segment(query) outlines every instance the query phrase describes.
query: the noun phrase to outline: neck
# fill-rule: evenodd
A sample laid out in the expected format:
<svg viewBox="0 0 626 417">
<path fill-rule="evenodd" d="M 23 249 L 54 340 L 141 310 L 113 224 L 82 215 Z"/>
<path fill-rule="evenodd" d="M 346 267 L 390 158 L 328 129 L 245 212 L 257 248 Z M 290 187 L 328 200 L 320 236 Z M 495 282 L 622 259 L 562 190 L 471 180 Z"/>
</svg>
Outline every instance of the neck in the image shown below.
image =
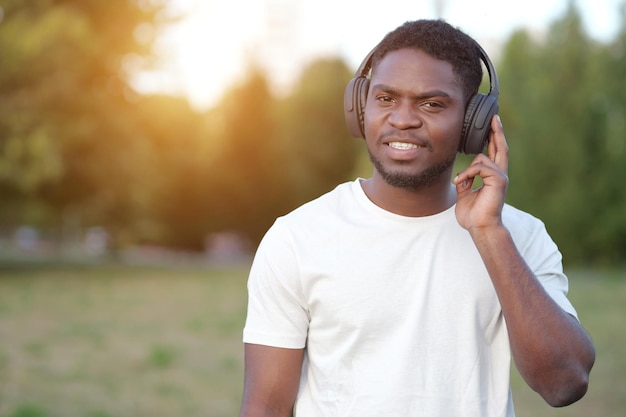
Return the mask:
<svg viewBox="0 0 626 417">
<path fill-rule="evenodd" d="M 448 178 L 443 174 L 440 181 L 418 189 L 410 189 L 395 187 L 386 183 L 375 170 L 374 175 L 370 178 L 362 181 L 361 185 L 366 195 L 373 203 L 386 210 L 399 215 L 410 217 L 422 217 L 436 214 L 446 210 L 456 203 L 456 191 Z"/>
</svg>

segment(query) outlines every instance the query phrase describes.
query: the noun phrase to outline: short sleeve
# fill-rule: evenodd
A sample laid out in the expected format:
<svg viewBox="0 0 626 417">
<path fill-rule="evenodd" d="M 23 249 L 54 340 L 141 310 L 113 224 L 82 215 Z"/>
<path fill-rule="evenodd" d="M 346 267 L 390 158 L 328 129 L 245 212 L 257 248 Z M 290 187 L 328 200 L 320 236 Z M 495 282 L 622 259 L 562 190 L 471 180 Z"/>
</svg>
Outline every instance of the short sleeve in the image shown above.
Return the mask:
<svg viewBox="0 0 626 417">
<path fill-rule="evenodd" d="M 303 296 L 297 257 L 287 229 L 279 218 L 268 231 L 258 247 L 250 272 L 248 282 L 248 306 L 246 322 L 243 332 L 243 342 L 248 343 L 265 345 L 286 348 L 305 348 L 309 319 L 308 312 Z"/>
<path fill-rule="evenodd" d="M 526 222 L 524 221 L 518 223 L 518 229 L 521 225 L 525 230 L 524 234 L 528 236 L 526 239 L 520 239 L 518 248 L 525 260 L 548 294 L 564 311 L 572 315 L 578 319 L 577 313 L 574 307 L 567 297 L 569 286 L 568 278 L 564 273 L 562 263 L 562 255 L 557 246 L 548 233 L 543 222 L 529 215 Z"/>
</svg>

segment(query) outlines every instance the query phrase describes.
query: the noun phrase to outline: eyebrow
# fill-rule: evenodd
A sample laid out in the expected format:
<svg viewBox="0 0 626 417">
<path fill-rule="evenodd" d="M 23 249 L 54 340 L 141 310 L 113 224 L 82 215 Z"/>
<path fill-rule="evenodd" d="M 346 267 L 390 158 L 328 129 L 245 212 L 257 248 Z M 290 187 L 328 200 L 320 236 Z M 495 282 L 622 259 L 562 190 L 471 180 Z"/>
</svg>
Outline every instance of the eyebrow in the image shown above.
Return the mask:
<svg viewBox="0 0 626 417">
<path fill-rule="evenodd" d="M 411 98 L 421 100 L 436 97 L 449 98 L 453 97 L 450 94 L 442 90 L 436 89 L 434 90 L 428 91 L 415 95 L 411 93 Z M 392 95 L 399 96 L 403 95 L 403 92 L 400 90 L 391 86 L 384 84 L 376 84 L 371 87 L 372 91 L 379 90 L 383 91 Z"/>
</svg>

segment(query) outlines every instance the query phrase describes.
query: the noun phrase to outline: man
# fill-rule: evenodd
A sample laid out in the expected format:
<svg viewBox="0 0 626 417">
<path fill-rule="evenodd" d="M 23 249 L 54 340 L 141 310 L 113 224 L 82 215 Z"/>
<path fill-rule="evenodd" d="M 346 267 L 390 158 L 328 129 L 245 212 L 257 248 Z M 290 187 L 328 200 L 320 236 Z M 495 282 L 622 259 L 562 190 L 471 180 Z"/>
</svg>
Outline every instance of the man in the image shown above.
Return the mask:
<svg viewBox="0 0 626 417">
<path fill-rule="evenodd" d="M 241 417 L 274 416 L 322 417 L 333 416 L 429 416 L 514 416 L 509 377 L 511 356 L 525 381 L 552 406 L 565 406 L 584 396 L 595 357 L 593 345 L 566 297 L 568 283 L 562 271 L 560 254 L 539 220 L 504 203 L 507 187 L 508 150 L 499 116 L 492 117 L 487 154 L 479 153 L 468 168 L 451 178 L 468 104 L 478 90 L 481 74 L 479 46 L 469 37 L 443 21 L 410 21 L 387 35 L 374 51 L 363 113 L 362 129 L 374 168 L 372 177 L 344 184 L 276 221 L 259 246 L 250 274 L 248 315 L 244 331 L 245 353 L 245 385 Z M 481 177 L 484 185 L 473 188 L 474 178 Z"/>
</svg>

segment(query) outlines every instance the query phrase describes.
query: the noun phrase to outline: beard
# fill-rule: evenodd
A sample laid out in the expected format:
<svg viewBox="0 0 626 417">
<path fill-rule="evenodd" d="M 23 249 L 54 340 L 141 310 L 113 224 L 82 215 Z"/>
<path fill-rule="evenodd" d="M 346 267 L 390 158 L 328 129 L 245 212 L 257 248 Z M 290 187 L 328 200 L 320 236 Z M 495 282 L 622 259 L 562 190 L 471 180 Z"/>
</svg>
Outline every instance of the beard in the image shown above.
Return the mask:
<svg viewBox="0 0 626 417">
<path fill-rule="evenodd" d="M 448 159 L 431 166 L 418 173 L 411 173 L 399 171 L 394 172 L 387 170 L 381 161 L 377 158 L 368 150 L 370 158 L 375 168 L 386 183 L 394 187 L 411 190 L 420 190 L 432 185 L 440 181 L 442 175 L 448 172 L 455 162 L 456 158 L 456 154 L 454 154 Z"/>
</svg>

